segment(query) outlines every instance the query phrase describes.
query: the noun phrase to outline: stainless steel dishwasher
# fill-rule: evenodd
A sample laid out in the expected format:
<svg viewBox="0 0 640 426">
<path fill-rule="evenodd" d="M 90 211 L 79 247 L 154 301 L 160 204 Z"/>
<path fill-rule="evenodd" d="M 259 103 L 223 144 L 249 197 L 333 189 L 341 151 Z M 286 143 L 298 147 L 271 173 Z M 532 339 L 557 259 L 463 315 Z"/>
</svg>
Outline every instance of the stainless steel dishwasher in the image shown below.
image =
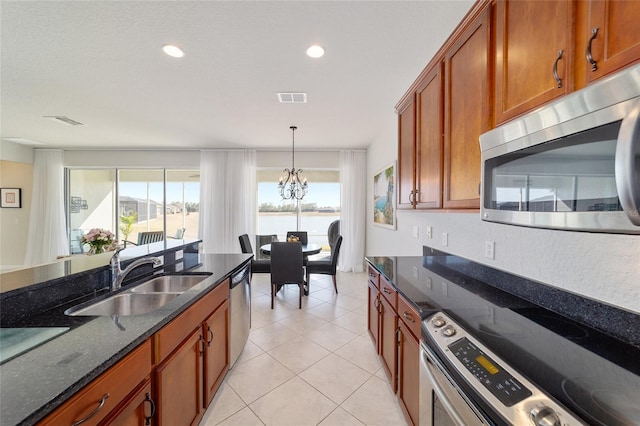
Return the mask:
<svg viewBox="0 0 640 426">
<path fill-rule="evenodd" d="M 229 357 L 229 363 L 231 369 L 234 365 L 246 344 L 250 332 L 251 316 L 251 304 L 250 265 L 248 265 L 235 273 L 231 276 L 230 291 L 230 304 Z"/>
</svg>

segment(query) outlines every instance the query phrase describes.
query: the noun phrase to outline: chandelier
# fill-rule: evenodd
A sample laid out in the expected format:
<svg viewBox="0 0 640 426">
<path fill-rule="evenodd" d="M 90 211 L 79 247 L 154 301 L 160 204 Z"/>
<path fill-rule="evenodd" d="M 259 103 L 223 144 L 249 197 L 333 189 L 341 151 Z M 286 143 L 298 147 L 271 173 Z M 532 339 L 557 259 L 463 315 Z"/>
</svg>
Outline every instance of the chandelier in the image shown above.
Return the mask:
<svg viewBox="0 0 640 426">
<path fill-rule="evenodd" d="M 283 200 L 302 200 L 306 194 L 308 185 L 306 177 L 304 177 L 302 169 L 296 170 L 295 167 L 295 134 L 296 126 L 290 126 L 292 133 L 292 165 L 291 169 L 285 168 L 279 180 L 278 189 Z"/>
</svg>

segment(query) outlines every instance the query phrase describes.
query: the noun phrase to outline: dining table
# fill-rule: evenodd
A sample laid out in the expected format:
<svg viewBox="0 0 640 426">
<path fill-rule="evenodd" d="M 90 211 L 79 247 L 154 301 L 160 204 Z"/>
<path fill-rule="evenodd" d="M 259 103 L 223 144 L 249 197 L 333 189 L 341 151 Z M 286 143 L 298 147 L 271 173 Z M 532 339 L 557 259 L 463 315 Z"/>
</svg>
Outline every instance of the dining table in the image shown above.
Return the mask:
<svg viewBox="0 0 640 426">
<path fill-rule="evenodd" d="M 305 257 L 316 254 L 320 253 L 322 249 L 321 245 L 313 243 L 309 243 L 305 245 L 302 245 L 302 250 L 304 258 Z M 265 254 L 270 254 L 271 250 L 271 244 L 265 244 L 260 247 L 261 252 Z"/>
<path fill-rule="evenodd" d="M 320 253 L 322 249 L 321 245 L 313 243 L 309 243 L 302 246 L 302 250 L 303 256 L 306 262 L 307 257 L 313 255 Z M 266 244 L 261 246 L 260 247 L 260 251 L 265 254 L 269 255 L 271 252 L 271 244 Z M 306 297 L 309 293 L 309 284 L 305 279 L 304 288 L 304 294 Z M 278 287 L 278 292 L 280 289 Z"/>
</svg>

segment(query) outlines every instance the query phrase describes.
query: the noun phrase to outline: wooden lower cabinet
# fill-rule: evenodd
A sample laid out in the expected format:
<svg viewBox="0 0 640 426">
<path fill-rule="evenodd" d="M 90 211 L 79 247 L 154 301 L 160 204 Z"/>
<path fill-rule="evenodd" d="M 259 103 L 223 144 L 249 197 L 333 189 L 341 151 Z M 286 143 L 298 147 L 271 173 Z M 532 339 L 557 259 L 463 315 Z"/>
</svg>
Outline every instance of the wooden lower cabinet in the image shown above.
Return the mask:
<svg viewBox="0 0 640 426">
<path fill-rule="evenodd" d="M 420 352 L 419 341 L 409 330 L 404 321 L 398 321 L 398 390 L 397 390 L 399 402 L 405 416 L 411 423 L 415 425 L 419 424 L 419 400 Z"/>
<path fill-rule="evenodd" d="M 156 406 L 155 402 L 152 398 L 151 378 L 147 378 L 129 398 L 125 404 L 117 408 L 108 419 L 101 423 L 101 426 L 135 426 L 155 424 L 154 420 L 156 412 Z"/>
<path fill-rule="evenodd" d="M 205 379 L 204 386 L 205 391 L 204 402 L 205 409 L 210 404 L 222 382 L 229 368 L 228 334 L 229 324 L 229 302 L 225 301 L 210 317 L 206 319 L 203 325 L 203 331 L 206 341 L 204 360 L 204 375 Z"/>
<path fill-rule="evenodd" d="M 389 380 L 394 393 L 397 391 L 397 339 L 396 335 L 397 323 L 398 318 L 396 313 L 391 304 L 382 296 L 380 299 L 381 304 L 380 325 L 380 349 L 379 353 L 382 361 L 383 368 Z"/>
<path fill-rule="evenodd" d="M 202 403 L 203 381 L 203 368 L 204 342 L 201 329 L 199 326 L 156 370 L 156 384 L 158 399 L 158 425 L 196 425 L 205 411 Z"/>
<path fill-rule="evenodd" d="M 368 287 L 368 331 L 375 347 L 376 353 L 379 353 L 379 339 L 380 317 L 380 294 L 377 287 L 369 280 Z"/>
<path fill-rule="evenodd" d="M 135 409 L 141 405 L 140 396 L 138 390 L 142 382 L 147 383 L 151 370 L 151 342 L 146 341 L 66 402 L 43 420 L 39 425 L 70 425 L 81 421 L 85 425 L 109 424 L 106 420 L 117 416 L 118 420 L 123 415 L 122 419 L 129 417 L 124 413 Z M 141 419 L 140 425 L 145 425 L 145 420 Z"/>
</svg>

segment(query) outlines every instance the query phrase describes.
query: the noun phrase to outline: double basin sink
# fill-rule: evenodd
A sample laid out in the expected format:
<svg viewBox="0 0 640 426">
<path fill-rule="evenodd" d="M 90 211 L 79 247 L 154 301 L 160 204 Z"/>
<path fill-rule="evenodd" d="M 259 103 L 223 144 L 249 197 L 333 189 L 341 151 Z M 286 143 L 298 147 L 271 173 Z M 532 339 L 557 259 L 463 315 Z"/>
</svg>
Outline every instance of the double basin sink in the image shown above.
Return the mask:
<svg viewBox="0 0 640 426">
<path fill-rule="evenodd" d="M 84 303 L 65 310 L 65 315 L 76 316 L 83 316 L 136 315 L 151 312 L 162 307 L 170 302 L 181 294 L 208 278 L 212 274 L 197 274 L 163 275 L 152 278 L 125 291 L 91 304 Z"/>
</svg>

